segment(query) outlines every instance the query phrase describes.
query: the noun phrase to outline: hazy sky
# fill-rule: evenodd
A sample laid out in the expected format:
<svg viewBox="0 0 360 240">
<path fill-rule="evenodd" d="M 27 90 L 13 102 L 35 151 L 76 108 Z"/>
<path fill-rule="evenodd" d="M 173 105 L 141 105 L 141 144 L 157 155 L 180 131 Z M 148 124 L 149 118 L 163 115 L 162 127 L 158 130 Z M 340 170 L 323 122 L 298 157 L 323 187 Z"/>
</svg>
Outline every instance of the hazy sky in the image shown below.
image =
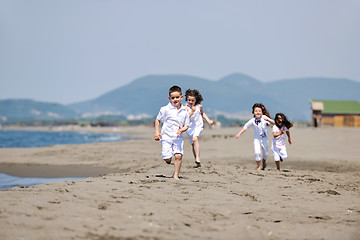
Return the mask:
<svg viewBox="0 0 360 240">
<path fill-rule="evenodd" d="M 11 0 L 0 0 L 0 99 L 15 98 L 28 98 L 41 101 L 48 101 L 66 104 L 95 98 L 109 91 L 127 84 L 137 78 L 150 74 L 185 74 L 216 80 L 236 72 L 247 74 L 264 82 L 288 78 L 311 77 L 323 77 L 346 78 L 360 82 L 360 0 L 354 0 L 141 0 Z"/>
</svg>

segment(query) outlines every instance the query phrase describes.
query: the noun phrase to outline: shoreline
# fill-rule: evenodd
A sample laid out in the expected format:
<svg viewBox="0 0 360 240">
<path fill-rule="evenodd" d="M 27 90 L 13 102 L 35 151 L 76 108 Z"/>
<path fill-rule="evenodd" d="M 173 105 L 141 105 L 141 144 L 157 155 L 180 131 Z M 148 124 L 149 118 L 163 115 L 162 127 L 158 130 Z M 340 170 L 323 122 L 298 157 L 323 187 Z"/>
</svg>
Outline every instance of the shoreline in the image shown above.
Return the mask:
<svg viewBox="0 0 360 240">
<path fill-rule="evenodd" d="M 111 173 L 117 173 L 122 171 L 105 167 L 98 167 L 82 165 L 53 165 L 31 164 L 18 164 L 4 163 L 0 163 L 0 173 L 4 173 L 13 176 L 25 178 L 56 178 L 79 177 L 95 177 Z"/>
<path fill-rule="evenodd" d="M 70 132 L 88 132 L 93 133 L 126 134 L 131 134 L 138 137 L 141 135 L 141 131 L 145 131 L 145 132 L 152 127 L 144 125 L 132 126 L 128 126 L 106 127 L 97 127 L 89 126 L 69 125 L 65 125 L 63 126 L 8 126 L 3 126 L 0 130 L 4 130 L 25 131 L 40 131 L 63 132 L 63 131 Z"/>
</svg>

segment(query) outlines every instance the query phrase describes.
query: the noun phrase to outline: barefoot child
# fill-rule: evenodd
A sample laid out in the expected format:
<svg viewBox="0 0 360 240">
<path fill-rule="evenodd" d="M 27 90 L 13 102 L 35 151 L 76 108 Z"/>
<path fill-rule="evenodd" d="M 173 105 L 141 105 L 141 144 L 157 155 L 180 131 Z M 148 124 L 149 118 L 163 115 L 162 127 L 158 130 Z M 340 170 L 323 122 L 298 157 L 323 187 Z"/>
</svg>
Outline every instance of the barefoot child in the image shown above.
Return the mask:
<svg viewBox="0 0 360 240">
<path fill-rule="evenodd" d="M 273 120 L 269 117 L 269 113 L 263 104 L 259 103 L 255 103 L 252 108 L 252 112 L 255 116 L 247 122 L 241 130 L 235 137 L 238 138 L 250 127 L 253 126 L 254 128 L 254 142 L 255 158 L 257 165 L 257 170 L 261 170 L 261 165 L 260 161 L 262 160 L 262 165 L 263 163 L 262 169 L 264 170 L 266 167 L 266 161 L 268 157 L 268 132 L 267 127 L 268 123 L 275 124 Z M 262 152 L 262 157 L 261 155 Z"/>
<path fill-rule="evenodd" d="M 189 113 L 190 119 L 190 123 L 189 128 L 186 133 L 192 146 L 193 153 L 195 160 L 196 168 L 201 166 L 200 159 L 200 155 L 199 138 L 203 130 L 203 117 L 212 127 L 213 121 L 209 119 L 207 115 L 204 113 L 202 105 L 200 104 L 203 99 L 201 95 L 198 90 L 194 90 L 188 89 L 185 94 L 186 98 L 187 104 L 186 108 Z"/>
<path fill-rule="evenodd" d="M 286 141 L 286 135 L 288 136 L 288 140 L 289 144 L 293 144 L 292 143 L 289 130 L 293 125 L 292 123 L 288 121 L 285 115 L 281 113 L 277 113 L 275 117 L 275 124 L 273 127 L 273 134 L 272 149 L 274 157 L 274 160 L 276 164 L 277 170 L 280 170 L 280 162 L 281 162 L 287 158 Z"/>
<path fill-rule="evenodd" d="M 175 179 L 179 179 L 179 174 L 181 166 L 183 153 L 183 138 L 181 133 L 187 131 L 189 124 L 189 115 L 186 109 L 181 103 L 183 97 L 182 93 L 181 88 L 177 86 L 174 86 L 169 89 L 169 98 L 170 102 L 165 106 L 161 107 L 155 121 L 155 132 L 154 139 L 157 141 L 161 140 L 162 152 L 162 157 L 167 164 L 170 164 L 173 156 L 175 157 L 175 168 L 173 178 Z M 160 126 L 160 122 L 164 123 L 161 129 L 161 134 L 159 131 Z"/>
</svg>

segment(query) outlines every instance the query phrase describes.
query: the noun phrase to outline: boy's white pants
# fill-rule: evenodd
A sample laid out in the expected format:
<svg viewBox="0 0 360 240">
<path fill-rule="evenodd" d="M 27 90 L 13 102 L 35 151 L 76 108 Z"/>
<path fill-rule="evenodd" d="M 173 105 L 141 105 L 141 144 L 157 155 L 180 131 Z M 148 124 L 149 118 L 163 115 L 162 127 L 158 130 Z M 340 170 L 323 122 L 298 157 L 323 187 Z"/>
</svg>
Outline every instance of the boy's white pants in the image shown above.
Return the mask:
<svg viewBox="0 0 360 240">
<path fill-rule="evenodd" d="M 179 138 L 175 140 L 161 140 L 162 152 L 162 158 L 164 159 L 168 159 L 172 158 L 175 154 L 179 153 L 182 155 L 184 155 L 183 148 L 183 138 Z"/>
</svg>

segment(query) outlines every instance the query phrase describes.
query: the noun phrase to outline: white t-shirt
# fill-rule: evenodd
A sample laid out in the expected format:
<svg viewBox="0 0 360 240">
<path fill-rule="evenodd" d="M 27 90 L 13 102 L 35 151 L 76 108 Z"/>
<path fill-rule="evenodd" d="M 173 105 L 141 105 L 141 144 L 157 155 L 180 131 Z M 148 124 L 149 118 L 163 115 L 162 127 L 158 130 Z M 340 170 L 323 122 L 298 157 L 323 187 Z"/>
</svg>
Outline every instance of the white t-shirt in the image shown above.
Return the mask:
<svg viewBox="0 0 360 240">
<path fill-rule="evenodd" d="M 184 106 L 182 105 L 180 109 L 178 109 L 170 103 L 166 104 L 168 105 L 162 107 L 159 112 L 156 118 L 163 123 L 163 125 L 161 131 L 162 136 L 162 140 L 174 140 L 179 138 L 183 138 L 181 135 L 177 137 L 177 133 L 179 129 L 179 125 L 181 129 L 185 126 L 189 126 L 189 115 Z"/>
<path fill-rule="evenodd" d="M 246 130 L 250 127 L 253 126 L 254 128 L 254 138 L 260 139 L 265 138 L 268 136 L 267 124 L 269 123 L 266 119 L 270 120 L 269 119 L 266 115 L 261 115 L 263 116 L 259 119 L 256 119 L 255 117 L 251 119 L 245 124 L 243 128 Z"/>
<path fill-rule="evenodd" d="M 277 146 L 284 146 L 286 143 L 286 135 L 285 133 L 278 136 L 279 137 L 274 137 L 273 140 L 273 144 L 275 144 Z M 281 127 L 281 129 L 277 126 L 275 124 L 273 127 L 273 133 L 280 133 L 282 128 L 282 130 L 284 130 L 285 131 L 289 131 L 287 130 L 289 129 L 284 126 Z"/>
<path fill-rule="evenodd" d="M 190 124 L 189 128 L 203 128 L 203 120 L 200 109 L 201 105 L 199 104 L 195 106 L 196 108 L 196 109 L 193 113 L 190 118 Z M 192 111 L 190 106 L 188 106 L 188 111 L 190 115 L 191 112 Z"/>
</svg>

